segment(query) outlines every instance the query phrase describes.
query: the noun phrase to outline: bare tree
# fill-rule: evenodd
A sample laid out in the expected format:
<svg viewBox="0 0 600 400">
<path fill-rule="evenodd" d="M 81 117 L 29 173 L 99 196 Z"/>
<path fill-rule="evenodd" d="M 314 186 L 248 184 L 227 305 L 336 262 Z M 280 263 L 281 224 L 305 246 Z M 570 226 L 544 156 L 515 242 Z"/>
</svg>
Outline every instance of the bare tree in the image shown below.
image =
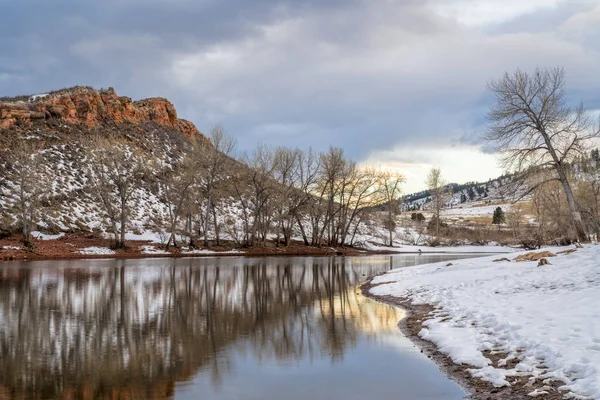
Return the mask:
<svg viewBox="0 0 600 400">
<path fill-rule="evenodd" d="M 579 174 L 579 178 L 574 189 L 577 202 L 580 207 L 584 221 L 587 225 L 588 233 L 593 233 L 597 241 L 600 231 L 600 164 L 597 158 L 598 152 L 592 152 L 592 156 L 580 163 L 582 169 Z"/>
<path fill-rule="evenodd" d="M 432 167 L 429 172 L 426 180 L 426 184 L 430 192 L 431 198 L 431 206 L 436 229 L 436 236 L 439 236 L 440 218 L 441 210 L 443 207 L 447 196 L 446 186 L 447 184 L 442 177 L 440 167 Z"/>
<path fill-rule="evenodd" d="M 274 178 L 279 184 L 276 188 L 276 194 L 277 198 L 275 210 L 275 215 L 277 230 L 276 242 L 278 247 L 280 244 L 280 235 L 283 234 L 284 242 L 286 247 L 289 245 L 293 231 L 293 227 L 296 221 L 296 213 L 303 200 L 304 196 L 299 186 L 301 186 L 301 175 L 300 164 L 302 153 L 299 149 L 292 149 L 280 147 L 275 150 L 275 163 Z"/>
<path fill-rule="evenodd" d="M 180 161 L 172 161 L 163 165 L 158 165 L 154 168 L 157 172 L 157 180 L 160 191 L 160 195 L 167 208 L 168 218 L 168 227 L 169 237 L 166 243 L 167 249 L 171 244 L 177 248 L 176 232 L 177 227 L 181 219 L 187 214 L 189 214 L 190 198 L 193 194 L 194 185 L 197 179 L 198 162 L 190 153 L 185 153 Z"/>
<path fill-rule="evenodd" d="M 236 198 L 240 205 L 241 210 L 242 235 L 241 244 L 245 246 L 260 244 L 264 246 L 270 229 L 275 208 L 274 200 L 277 185 L 274 179 L 274 172 L 277 166 L 273 150 L 269 146 L 259 145 L 250 156 L 244 155 L 241 160 L 246 166 L 240 168 L 231 181 Z"/>
<path fill-rule="evenodd" d="M 518 202 L 511 206 L 509 210 L 506 214 L 506 221 L 515 239 L 519 237 L 521 233 L 523 226 L 525 222 L 525 211 L 523 207 L 522 203 Z"/>
<path fill-rule="evenodd" d="M 352 162 L 347 160 L 344 155 L 343 149 L 331 146 L 327 153 L 320 153 L 321 163 L 321 176 L 319 184 L 321 187 L 319 191 L 318 199 L 326 201 L 325 213 L 322 225 L 318 234 L 317 244 L 321 244 L 325 233 L 327 233 L 327 241 L 329 245 L 333 245 L 336 239 L 336 233 L 334 219 L 341 209 L 340 201 L 340 196 L 345 178 L 348 174 L 356 165 Z"/>
<path fill-rule="evenodd" d="M 349 163 L 348 168 L 342 178 L 339 198 L 340 208 L 335 228 L 336 235 L 333 240 L 332 244 L 338 244 L 342 246 L 352 243 L 359 226 L 362 222 L 365 216 L 366 211 L 369 207 L 380 203 L 378 180 L 378 172 L 372 167 L 360 168 L 353 163 Z M 351 237 L 350 243 L 346 240 Z"/>
<path fill-rule="evenodd" d="M 321 159 L 318 154 L 311 149 L 306 152 L 301 152 L 298 160 L 299 168 L 298 197 L 295 202 L 294 214 L 303 238 L 304 244 L 308 246 L 309 244 L 316 245 L 316 240 L 318 229 L 318 223 L 321 214 L 324 191 L 318 189 L 318 183 L 320 178 L 321 166 Z M 308 215 L 313 234 L 311 236 L 311 242 L 309 242 L 302 211 Z"/>
<path fill-rule="evenodd" d="M 128 220 L 132 207 L 132 197 L 136 189 L 140 188 L 146 169 L 146 158 L 128 143 L 124 140 L 98 137 L 89 143 L 87 147 L 88 169 L 87 174 L 93 194 L 109 222 L 114 238 L 116 248 L 125 248 L 125 236 Z"/>
<path fill-rule="evenodd" d="M 379 171 L 379 185 L 383 201 L 387 204 L 386 223 L 389 234 L 389 245 L 393 247 L 393 235 L 396 225 L 396 216 L 399 212 L 400 200 L 400 196 L 402 192 L 402 188 L 401 186 L 405 181 L 404 175 L 398 172 L 388 171 Z"/>
<path fill-rule="evenodd" d="M 6 179 L 20 225 L 23 236 L 23 243 L 27 246 L 31 246 L 31 232 L 34 222 L 39 212 L 40 202 L 44 194 L 46 194 L 49 188 L 49 176 L 45 169 L 44 160 L 41 148 L 24 139 L 19 139 L 16 144 L 10 151 L 5 153 L 6 169 L 4 180 Z"/>
<path fill-rule="evenodd" d="M 215 206 L 215 195 L 219 185 L 231 172 L 231 168 L 233 161 L 230 156 L 236 145 L 236 141 L 232 138 L 226 135 L 222 126 L 216 125 L 211 129 L 210 136 L 210 142 L 199 138 L 195 144 L 193 153 L 195 157 L 201 160 L 201 174 L 200 189 L 205 200 L 206 204 L 202 220 L 203 224 L 204 243 L 205 247 L 209 247 L 209 239 L 208 234 L 210 227 L 210 221 L 212 217 L 217 245 L 219 240 L 218 231 L 217 210 Z"/>
<path fill-rule="evenodd" d="M 484 137 L 494 142 L 497 148 L 501 153 L 505 169 L 521 172 L 550 168 L 557 174 L 552 179 L 560 181 L 566 197 L 572 221 L 579 240 L 586 241 L 587 237 L 578 204 L 576 203 L 567 173 L 567 167 L 574 157 L 584 152 L 590 139 L 599 137 L 600 127 L 595 127 L 582 104 L 573 109 L 566 104 L 565 83 L 565 73 L 563 68 L 558 67 L 546 69 L 537 68 L 533 74 L 518 69 L 511 73 L 506 72 L 500 79 L 491 81 L 488 86 L 495 97 L 496 103 L 488 115 L 491 125 Z"/>
</svg>

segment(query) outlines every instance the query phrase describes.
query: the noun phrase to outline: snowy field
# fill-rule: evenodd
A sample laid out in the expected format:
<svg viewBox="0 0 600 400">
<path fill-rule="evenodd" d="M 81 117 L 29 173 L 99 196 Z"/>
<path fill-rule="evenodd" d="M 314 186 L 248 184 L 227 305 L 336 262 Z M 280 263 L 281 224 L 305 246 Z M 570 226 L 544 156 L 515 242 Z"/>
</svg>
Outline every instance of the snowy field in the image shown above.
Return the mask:
<svg viewBox="0 0 600 400">
<path fill-rule="evenodd" d="M 419 335 L 424 339 L 434 342 L 440 351 L 450 356 L 455 363 L 471 365 L 470 371 L 473 376 L 486 380 L 497 386 L 510 385 L 515 376 L 528 376 L 530 381 L 541 380 L 546 383 L 556 379 L 565 383 L 561 388 L 569 398 L 600 399 L 600 245 L 589 245 L 570 254 L 561 254 L 547 259 L 552 265 L 537 266 L 537 261 L 515 262 L 493 262 L 498 256 L 455 261 L 449 267 L 447 262 L 397 269 L 374 279 L 372 283 L 381 285 L 371 288 L 371 294 L 411 298 L 414 304 L 433 304 L 438 308 L 426 322 Z M 482 352 L 486 350 L 508 355 L 506 359 L 495 366 Z M 515 360 L 513 368 L 501 367 L 505 362 Z M 544 392 L 531 390 L 530 396 L 543 396 Z M 514 259 L 521 252 L 510 255 L 509 259 Z"/>
<path fill-rule="evenodd" d="M 494 211 L 497 207 L 501 207 L 505 213 L 512 209 L 512 205 L 508 203 L 500 204 L 490 204 L 471 203 L 467 204 L 454 206 L 453 208 L 444 208 L 441 212 L 441 217 L 465 216 L 474 217 L 485 217 L 490 218 L 490 222 L 491 221 Z"/>
</svg>

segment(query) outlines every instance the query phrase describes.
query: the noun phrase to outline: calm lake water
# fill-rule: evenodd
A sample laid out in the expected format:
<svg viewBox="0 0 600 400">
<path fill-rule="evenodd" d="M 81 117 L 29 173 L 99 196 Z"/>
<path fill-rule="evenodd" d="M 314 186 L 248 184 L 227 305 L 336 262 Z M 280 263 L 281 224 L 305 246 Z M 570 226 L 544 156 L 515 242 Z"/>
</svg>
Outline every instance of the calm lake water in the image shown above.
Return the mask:
<svg viewBox="0 0 600 400">
<path fill-rule="evenodd" d="M 369 276 L 397 267 L 460 258 L 465 256 L 395 255 L 383 256 L 320 258 L 224 258 L 60 261 L 16 263 L 0 263 L 0 399 L 293 399 L 463 399 L 464 392 L 437 369 L 396 327 L 402 315 L 400 310 L 360 296 L 357 285 Z"/>
</svg>

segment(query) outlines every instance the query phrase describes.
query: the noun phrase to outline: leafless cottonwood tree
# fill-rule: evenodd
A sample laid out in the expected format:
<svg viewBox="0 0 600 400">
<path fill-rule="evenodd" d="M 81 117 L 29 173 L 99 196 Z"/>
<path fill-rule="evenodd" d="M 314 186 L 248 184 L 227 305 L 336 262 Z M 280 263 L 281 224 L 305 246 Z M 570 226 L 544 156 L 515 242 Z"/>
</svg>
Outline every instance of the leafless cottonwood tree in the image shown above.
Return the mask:
<svg viewBox="0 0 600 400">
<path fill-rule="evenodd" d="M 439 236 L 440 220 L 440 214 L 447 197 L 446 185 L 448 185 L 442 177 L 441 170 L 439 167 L 432 167 L 430 170 L 426 179 L 426 184 L 430 192 L 431 198 L 431 206 L 433 213 L 433 219 L 435 220 L 436 236 Z"/>
<path fill-rule="evenodd" d="M 579 178 L 574 189 L 575 195 L 584 220 L 587 226 L 587 233 L 593 233 L 598 239 L 600 232 L 600 161 L 596 159 L 592 152 L 592 156 L 587 159 L 583 160 L 579 163 L 582 167 Z"/>
<path fill-rule="evenodd" d="M 196 139 L 193 147 L 192 154 L 199 162 L 199 166 L 200 182 L 199 180 L 200 191 L 205 201 L 204 214 L 202 219 L 203 227 L 204 243 L 205 247 L 209 247 L 209 239 L 208 234 L 210 227 L 210 221 L 212 217 L 216 241 L 218 246 L 219 238 L 219 229 L 217 217 L 216 198 L 215 199 L 219 184 L 230 174 L 233 166 L 233 161 L 231 157 L 236 145 L 235 139 L 226 135 L 223 126 L 217 125 L 210 130 L 210 142 L 206 141 L 201 138 Z"/>
<path fill-rule="evenodd" d="M 301 183 L 301 175 L 300 164 L 302 152 L 298 149 L 293 149 L 281 147 L 275 149 L 274 157 L 275 161 L 274 178 L 278 184 L 276 188 L 275 220 L 276 226 L 276 245 L 280 246 L 280 236 L 283 235 L 285 247 L 289 246 L 296 218 L 296 213 L 302 201 L 302 195 L 300 187 Z"/>
<path fill-rule="evenodd" d="M 299 177 L 298 186 L 299 192 L 294 192 L 294 215 L 302 236 L 305 245 L 316 245 L 316 234 L 311 235 L 311 241 L 308 240 L 307 227 L 305 227 L 305 216 L 307 216 L 310 223 L 308 227 L 312 227 L 312 232 L 318 232 L 318 228 L 314 229 L 316 219 L 316 226 L 318 226 L 318 217 L 322 208 L 322 202 L 324 191 L 318 189 L 318 183 L 320 178 L 321 166 L 321 159 L 318 153 L 310 149 L 307 151 L 301 151 L 298 159 L 299 169 Z"/>
<path fill-rule="evenodd" d="M 600 127 L 596 127 L 582 104 L 573 109 L 567 105 L 565 90 L 565 73 L 563 68 L 557 67 L 545 69 L 537 68 L 532 74 L 518 69 L 512 73 L 506 72 L 500 79 L 491 81 L 488 86 L 495 98 L 496 103 L 489 112 L 490 129 L 483 137 L 494 142 L 502 157 L 505 169 L 521 172 L 551 168 L 557 175 L 553 178 L 561 183 L 567 200 L 572 222 L 579 240 L 586 241 L 587 237 L 581 214 L 568 179 L 567 167 L 574 157 L 584 152 L 589 141 L 600 134 Z"/>
<path fill-rule="evenodd" d="M 335 235 L 330 243 L 342 246 L 349 244 L 352 245 L 355 236 L 359 226 L 363 221 L 368 207 L 376 205 L 380 203 L 380 188 L 378 185 L 378 172 L 375 168 L 369 167 L 359 167 L 353 163 L 348 163 L 349 167 L 344 175 L 340 185 L 340 193 L 339 197 L 340 209 L 337 215 L 337 222 L 334 218 L 335 224 L 334 229 Z"/>
<path fill-rule="evenodd" d="M 231 182 L 235 196 L 241 207 L 242 237 L 240 241 L 243 246 L 266 245 L 266 239 L 270 229 L 275 208 L 274 203 L 277 185 L 274 179 L 274 172 L 277 166 L 276 160 L 273 149 L 264 145 L 259 145 L 251 155 L 244 155 L 240 162 L 246 165 L 237 171 Z"/>
<path fill-rule="evenodd" d="M 156 165 L 154 170 L 157 171 L 156 175 L 161 197 L 167 209 L 169 238 L 166 243 L 167 249 L 171 244 L 177 248 L 176 232 L 179 223 L 189 212 L 188 208 L 191 203 L 190 197 L 193 196 L 194 185 L 197 180 L 197 175 L 198 163 L 191 153 L 184 153 L 182 159 L 177 162 L 168 163 L 165 165 Z"/>
<path fill-rule="evenodd" d="M 333 245 L 336 239 L 336 233 L 334 220 L 341 209 L 340 196 L 344 180 L 351 170 L 355 167 L 354 163 L 348 161 L 345 157 L 342 149 L 331 146 L 328 151 L 320 154 L 321 162 L 321 176 L 319 184 L 323 187 L 319 192 L 318 201 L 325 200 L 326 207 L 319 207 L 325 213 L 320 231 L 316 225 L 318 236 L 316 243 L 320 245 L 322 243 L 325 233 L 327 233 L 327 245 Z"/>
<path fill-rule="evenodd" d="M 87 155 L 88 167 L 87 174 L 93 195 L 104 212 L 113 233 L 116 248 L 125 248 L 125 236 L 128 220 L 132 207 L 132 197 L 136 189 L 140 188 L 147 170 L 147 159 L 126 141 L 122 139 L 97 137 L 89 142 L 87 146 Z"/>
<path fill-rule="evenodd" d="M 25 139 L 19 139 L 11 150 L 5 153 L 6 170 L 4 178 L 7 182 L 11 193 L 14 200 L 13 204 L 17 215 L 23 236 L 23 243 L 28 246 L 31 245 L 31 232 L 34 222 L 39 212 L 40 203 L 44 194 L 46 194 L 50 187 L 50 177 L 46 170 L 42 151 L 40 147 Z"/>
<path fill-rule="evenodd" d="M 387 204 L 386 223 L 389 235 L 389 246 L 393 246 L 393 235 L 396 225 L 396 216 L 399 212 L 400 206 L 400 196 L 402 192 L 402 188 L 401 186 L 406 180 L 403 174 L 397 172 L 384 170 L 379 172 L 379 183 L 382 200 Z"/>
</svg>

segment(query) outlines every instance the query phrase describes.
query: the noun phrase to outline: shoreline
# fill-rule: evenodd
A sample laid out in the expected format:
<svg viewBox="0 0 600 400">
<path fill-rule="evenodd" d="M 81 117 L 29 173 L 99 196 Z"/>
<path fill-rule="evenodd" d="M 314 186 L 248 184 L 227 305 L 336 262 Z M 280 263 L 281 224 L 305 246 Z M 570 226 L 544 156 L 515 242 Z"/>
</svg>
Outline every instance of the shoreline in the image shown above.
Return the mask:
<svg viewBox="0 0 600 400">
<path fill-rule="evenodd" d="M 489 252 L 479 252 L 467 251 L 463 252 L 433 251 L 425 251 L 421 252 L 409 251 L 375 250 L 366 250 L 350 248 L 340 249 L 333 251 L 328 251 L 324 248 L 310 247 L 306 250 L 299 250 L 278 252 L 272 251 L 246 251 L 242 250 L 230 251 L 215 251 L 212 253 L 152 253 L 118 252 L 114 254 L 73 254 L 51 255 L 29 252 L 24 252 L 25 254 L 16 256 L 0 257 L 0 263 L 5 263 L 31 261 L 54 261 L 77 260 L 100 259 L 126 259 L 193 258 L 228 257 L 311 257 L 350 256 L 354 257 L 380 255 L 416 255 L 420 254 L 427 255 L 454 254 L 458 255 L 463 254 L 497 254 Z M 201 249 L 204 250 L 213 251 L 209 249 Z"/>
<path fill-rule="evenodd" d="M 518 377 L 518 385 L 514 385 L 495 388 L 491 383 L 472 376 L 469 371 L 471 365 L 457 364 L 447 355 L 441 352 L 435 343 L 421 338 L 419 333 L 423 327 L 423 323 L 435 308 L 432 304 L 418 305 L 412 304 L 412 298 L 400 298 L 390 295 L 380 296 L 371 294 L 370 289 L 380 284 L 371 284 L 374 277 L 387 273 L 383 272 L 371 277 L 360 285 L 361 293 L 366 297 L 387 305 L 400 308 L 406 312 L 406 316 L 398 322 L 398 329 L 417 346 L 423 354 L 435 362 L 443 374 L 455 382 L 465 390 L 468 399 L 475 400 L 524 400 L 533 398 L 527 394 L 544 386 L 551 386 L 555 391 L 543 395 L 543 400 L 556 400 L 563 399 L 564 392 L 560 392 L 557 388 L 563 385 L 563 382 L 554 381 L 547 385 L 537 380 L 533 385 L 524 388 L 528 381 L 527 376 Z M 492 354 L 483 354 L 495 363 L 502 358 L 502 354 Z"/>
<path fill-rule="evenodd" d="M 391 247 L 381 246 L 373 246 L 369 248 L 351 247 L 307 246 L 298 241 L 293 241 L 288 247 L 277 247 L 275 242 L 268 242 L 266 246 L 259 246 L 247 248 L 237 248 L 234 242 L 223 241 L 220 246 L 214 245 L 208 249 L 203 247 L 193 250 L 185 251 L 180 248 L 173 248 L 169 251 L 162 249 L 157 243 L 147 240 L 127 240 L 127 249 L 115 250 L 109 250 L 110 241 L 93 235 L 78 233 L 64 235 L 59 238 L 33 240 L 33 249 L 25 248 L 22 244 L 21 235 L 16 235 L 0 240 L 0 262 L 100 259 L 128 259 L 161 258 L 220 257 L 274 257 L 301 256 L 358 256 L 408 254 L 418 255 L 441 254 L 493 254 L 498 253 L 487 248 L 478 249 L 473 246 L 460 246 L 450 249 L 446 247 L 440 248 L 421 246 Z M 101 252 L 85 252 L 91 249 Z"/>
</svg>

